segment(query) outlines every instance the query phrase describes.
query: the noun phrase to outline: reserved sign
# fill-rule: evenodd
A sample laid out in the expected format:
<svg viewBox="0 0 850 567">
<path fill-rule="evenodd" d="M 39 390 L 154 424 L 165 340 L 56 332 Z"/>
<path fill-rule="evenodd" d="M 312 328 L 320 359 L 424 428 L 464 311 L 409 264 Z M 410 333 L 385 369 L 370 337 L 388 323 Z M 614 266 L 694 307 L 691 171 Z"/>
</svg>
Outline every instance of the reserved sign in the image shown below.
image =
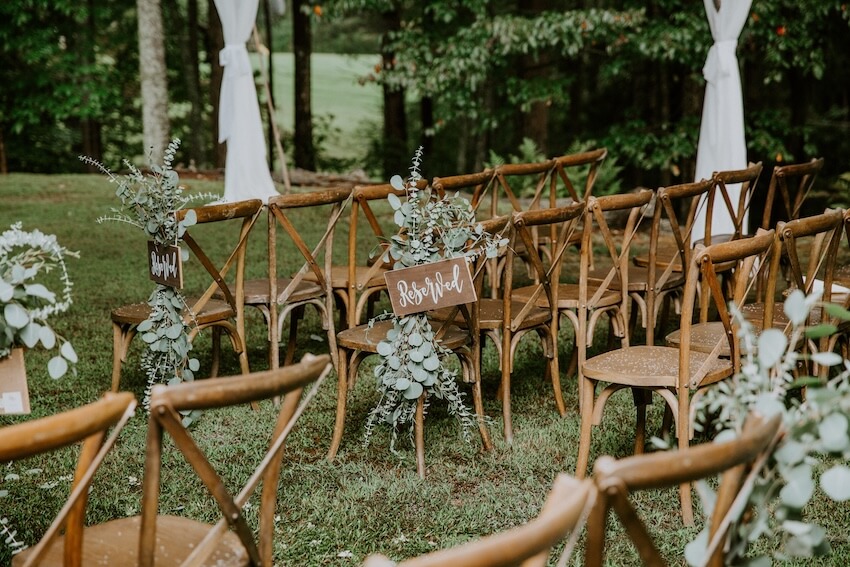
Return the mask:
<svg viewBox="0 0 850 567">
<path fill-rule="evenodd" d="M 148 241 L 149 277 L 155 282 L 177 288 L 182 290 L 183 284 L 183 278 L 181 252 L 179 247 L 174 245 L 164 246 L 157 246 L 153 241 Z"/>
<path fill-rule="evenodd" d="M 467 262 L 464 258 L 455 258 L 429 264 L 396 270 L 387 271 L 384 275 L 394 314 L 400 316 L 462 304 L 474 302 L 477 298 Z"/>
</svg>

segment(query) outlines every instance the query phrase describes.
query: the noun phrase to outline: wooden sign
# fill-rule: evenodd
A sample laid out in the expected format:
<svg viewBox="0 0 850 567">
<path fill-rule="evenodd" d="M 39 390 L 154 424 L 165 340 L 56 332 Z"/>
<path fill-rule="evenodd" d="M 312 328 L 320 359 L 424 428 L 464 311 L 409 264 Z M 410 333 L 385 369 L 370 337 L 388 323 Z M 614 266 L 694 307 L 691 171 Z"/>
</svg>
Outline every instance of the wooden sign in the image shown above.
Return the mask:
<svg viewBox="0 0 850 567">
<path fill-rule="evenodd" d="M 23 352 L 22 348 L 14 348 L 8 357 L 0 360 L 0 415 L 29 414 L 31 410 L 29 401 L 27 380 Z"/>
<path fill-rule="evenodd" d="M 171 245 L 167 246 L 158 246 L 152 241 L 148 241 L 149 277 L 155 282 L 177 288 L 182 290 L 183 284 L 183 277 L 181 251 L 179 247 Z"/>
<path fill-rule="evenodd" d="M 456 258 L 429 264 L 388 271 L 384 275 L 394 314 L 400 316 L 462 304 L 475 302 L 477 298 L 467 262 L 464 258 Z"/>
</svg>

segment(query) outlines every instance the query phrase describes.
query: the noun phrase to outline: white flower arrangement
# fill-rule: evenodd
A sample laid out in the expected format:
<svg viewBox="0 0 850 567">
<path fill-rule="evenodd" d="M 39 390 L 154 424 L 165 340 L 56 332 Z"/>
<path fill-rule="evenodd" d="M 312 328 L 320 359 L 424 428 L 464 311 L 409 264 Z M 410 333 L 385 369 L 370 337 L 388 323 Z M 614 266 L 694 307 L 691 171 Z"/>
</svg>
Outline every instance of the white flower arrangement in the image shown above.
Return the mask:
<svg viewBox="0 0 850 567">
<path fill-rule="evenodd" d="M 19 221 L 0 235 L 0 323 L 0 360 L 9 356 L 13 348 L 23 347 L 34 348 L 40 343 L 44 348 L 52 349 L 59 345 L 59 353 L 48 362 L 48 372 L 52 378 L 57 379 L 64 375 L 77 361 L 77 356 L 70 342 L 55 332 L 47 320 L 54 315 L 67 311 L 72 303 L 71 292 L 73 285 L 68 275 L 65 261 L 65 257 L 78 257 L 78 253 L 70 251 L 58 244 L 55 236 L 45 234 L 38 230 L 24 231 Z M 58 276 L 63 288 L 58 297 L 37 279 L 54 269 L 60 270 Z"/>
</svg>

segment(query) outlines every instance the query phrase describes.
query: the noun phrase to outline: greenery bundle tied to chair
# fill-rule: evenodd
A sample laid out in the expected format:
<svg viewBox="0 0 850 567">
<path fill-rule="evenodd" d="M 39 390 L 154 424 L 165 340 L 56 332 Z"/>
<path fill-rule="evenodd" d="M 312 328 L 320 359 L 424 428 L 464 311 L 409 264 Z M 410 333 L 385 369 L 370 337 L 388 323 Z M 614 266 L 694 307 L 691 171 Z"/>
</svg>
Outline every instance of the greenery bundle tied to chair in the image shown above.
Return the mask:
<svg viewBox="0 0 850 567">
<path fill-rule="evenodd" d="M 452 352 L 442 346 L 425 313 L 416 313 L 401 317 L 386 313 L 370 320 L 370 327 L 378 320 L 392 319 L 393 325 L 377 348 L 382 361 L 373 369 L 381 399 L 367 418 L 364 441 L 368 443 L 376 425 L 384 422 L 392 427 L 391 450 L 395 447 L 398 431 L 405 423 L 412 434 L 417 402 L 423 393 L 447 401 L 449 413 L 459 420 L 464 438 L 468 440 L 470 429 L 477 426 L 476 418 L 464 402 L 456 382 L 457 371 L 444 365 L 444 359 Z M 404 202 L 394 194 L 387 196 L 394 213 L 394 222 L 400 229 L 389 240 L 383 252 L 382 262 L 394 262 L 393 269 L 423 265 L 446 259 L 464 257 L 470 262 L 484 253 L 488 258 L 496 257 L 499 247 L 507 244 L 507 239 L 485 232 L 475 219 L 475 213 L 468 200 L 457 194 L 450 196 L 434 194 L 430 188 L 419 189 L 422 147 L 415 152 L 407 181 L 396 175 L 389 181 L 396 190 L 405 190 L 407 196 Z"/>
</svg>

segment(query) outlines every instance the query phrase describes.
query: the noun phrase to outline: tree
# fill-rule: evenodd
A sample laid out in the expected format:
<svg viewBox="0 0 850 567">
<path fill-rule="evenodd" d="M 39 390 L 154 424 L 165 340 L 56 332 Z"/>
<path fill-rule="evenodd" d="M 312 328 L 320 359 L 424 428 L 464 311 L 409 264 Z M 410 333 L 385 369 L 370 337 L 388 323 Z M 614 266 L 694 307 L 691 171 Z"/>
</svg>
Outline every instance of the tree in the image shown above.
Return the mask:
<svg viewBox="0 0 850 567">
<path fill-rule="evenodd" d="M 141 88 L 143 135 L 145 153 L 149 154 L 154 163 L 161 161 L 170 136 L 170 128 L 168 114 L 168 96 L 167 73 L 165 58 L 165 47 L 160 0 L 137 0 L 140 84 Z"/>
<path fill-rule="evenodd" d="M 310 60 L 312 52 L 311 19 L 311 7 L 308 0 L 293 0 L 293 37 L 295 98 L 294 105 L 295 118 L 294 147 L 293 155 L 295 166 L 303 169 L 316 170 L 315 151 L 313 140 L 313 132 L 311 102 L 311 71 Z"/>
</svg>

